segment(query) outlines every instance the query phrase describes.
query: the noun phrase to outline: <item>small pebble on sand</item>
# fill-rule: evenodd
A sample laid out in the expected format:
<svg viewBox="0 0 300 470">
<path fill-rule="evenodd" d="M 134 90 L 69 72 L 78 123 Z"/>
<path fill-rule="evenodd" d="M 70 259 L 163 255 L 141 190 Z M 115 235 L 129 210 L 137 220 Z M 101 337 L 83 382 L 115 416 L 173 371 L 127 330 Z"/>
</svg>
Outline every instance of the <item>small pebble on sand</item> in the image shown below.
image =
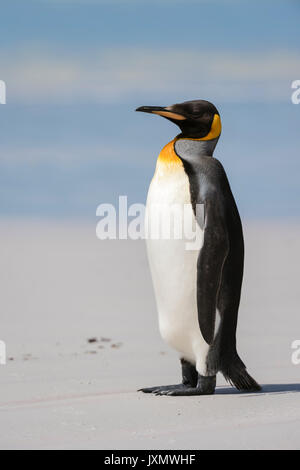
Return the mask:
<svg viewBox="0 0 300 470">
<path fill-rule="evenodd" d="M 95 337 L 91 337 L 93 338 L 88 338 L 87 341 L 89 343 L 94 343 L 98 341 L 99 340 Z"/>
</svg>

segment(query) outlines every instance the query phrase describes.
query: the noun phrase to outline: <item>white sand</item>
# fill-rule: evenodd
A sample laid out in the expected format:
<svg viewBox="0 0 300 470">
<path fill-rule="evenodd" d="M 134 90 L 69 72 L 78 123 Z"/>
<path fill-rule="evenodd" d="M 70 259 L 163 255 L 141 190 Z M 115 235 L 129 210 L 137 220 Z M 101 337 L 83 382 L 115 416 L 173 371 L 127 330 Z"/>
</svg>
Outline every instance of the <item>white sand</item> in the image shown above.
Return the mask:
<svg viewBox="0 0 300 470">
<path fill-rule="evenodd" d="M 177 354 L 169 349 L 159 338 L 154 300 L 143 241 L 101 242 L 95 238 L 95 225 L 23 223 L 1 222 L 0 233 L 1 258 L 0 271 L 1 297 L 1 319 L 0 340 L 6 341 L 9 360 L 6 366 L 0 366 L 0 445 L 1 449 L 44 449 L 49 448 L 118 449 L 200 449 L 223 448 L 262 449 L 269 448 L 292 449 L 300 447 L 300 365 L 296 366 L 291 363 L 291 342 L 300 337 L 299 294 L 299 250 L 300 228 L 292 225 L 249 225 L 246 230 L 246 270 L 238 332 L 239 351 L 250 372 L 264 387 L 261 394 L 240 394 L 226 384 L 219 375 L 217 394 L 207 397 L 157 397 L 137 393 L 136 389 L 142 386 L 176 383 L 181 379 Z M 86 343 L 89 337 L 110 338 L 110 342 Z"/>
</svg>

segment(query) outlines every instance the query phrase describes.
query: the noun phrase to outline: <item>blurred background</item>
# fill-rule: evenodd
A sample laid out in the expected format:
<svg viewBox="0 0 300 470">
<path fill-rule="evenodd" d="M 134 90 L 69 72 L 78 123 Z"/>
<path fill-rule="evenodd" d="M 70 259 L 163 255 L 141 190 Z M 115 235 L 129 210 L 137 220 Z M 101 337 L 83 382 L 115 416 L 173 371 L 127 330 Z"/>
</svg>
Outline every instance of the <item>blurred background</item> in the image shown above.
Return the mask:
<svg viewBox="0 0 300 470">
<path fill-rule="evenodd" d="M 243 217 L 248 218 L 289 218 L 298 216 L 300 203 L 298 182 L 300 165 L 298 153 L 300 107 L 291 103 L 291 82 L 300 77 L 299 2 L 295 0 L 115 0 L 12 0 L 1 5 L 0 56 L 0 77 L 7 84 L 7 104 L 0 107 L 0 186 L 1 190 L 0 209 L 3 216 L 55 218 L 94 218 L 97 205 L 103 202 L 115 202 L 119 194 L 127 194 L 130 202 L 144 202 L 157 155 L 163 145 L 177 134 L 177 128 L 166 120 L 135 114 L 134 109 L 141 105 L 168 105 L 190 99 L 208 99 L 217 106 L 222 116 L 223 132 L 215 153 L 225 165 Z"/>
<path fill-rule="evenodd" d="M 299 366 L 292 364 L 292 341 L 299 339 L 300 168 L 299 149 L 300 105 L 292 104 L 292 81 L 300 79 L 299 0 L 10 0 L 0 5 L 0 77 L 7 85 L 7 105 L 0 104 L 0 338 L 7 346 L 7 366 L 0 366 L 1 448 L 299 448 Z M 119 195 L 128 195 L 128 203 L 144 203 L 160 149 L 178 133 L 177 127 L 162 118 L 133 112 L 140 105 L 166 105 L 193 99 L 211 100 L 220 111 L 224 129 L 214 154 L 225 166 L 243 221 L 246 245 L 246 264 L 238 328 L 238 349 L 251 374 L 264 386 L 262 395 L 239 395 L 219 377 L 217 393 L 214 397 L 191 397 L 187 400 L 158 399 L 135 393 L 139 387 L 178 382 L 180 374 L 177 353 L 168 348 L 159 337 L 156 309 L 144 241 L 101 241 L 96 238 L 96 207 L 102 203 L 117 203 Z"/>
</svg>

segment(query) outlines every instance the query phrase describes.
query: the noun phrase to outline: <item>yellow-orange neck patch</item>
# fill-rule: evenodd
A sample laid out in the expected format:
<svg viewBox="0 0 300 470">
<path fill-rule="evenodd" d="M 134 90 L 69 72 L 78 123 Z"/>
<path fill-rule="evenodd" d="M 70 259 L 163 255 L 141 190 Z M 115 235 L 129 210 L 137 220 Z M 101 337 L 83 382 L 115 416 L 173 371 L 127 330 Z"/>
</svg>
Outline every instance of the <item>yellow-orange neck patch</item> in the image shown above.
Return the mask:
<svg viewBox="0 0 300 470">
<path fill-rule="evenodd" d="M 174 144 L 177 139 L 175 138 L 163 147 L 158 157 L 156 169 L 158 170 L 161 169 L 169 171 L 173 171 L 177 169 L 183 165 L 181 160 L 177 155 L 174 149 Z"/>
</svg>

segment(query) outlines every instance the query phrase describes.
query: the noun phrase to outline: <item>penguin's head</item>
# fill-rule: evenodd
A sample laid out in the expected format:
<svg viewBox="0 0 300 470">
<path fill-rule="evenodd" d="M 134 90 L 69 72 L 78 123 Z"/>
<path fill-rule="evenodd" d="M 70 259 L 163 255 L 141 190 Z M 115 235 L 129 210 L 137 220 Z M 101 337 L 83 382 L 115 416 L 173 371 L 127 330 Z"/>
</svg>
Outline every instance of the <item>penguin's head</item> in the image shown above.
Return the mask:
<svg viewBox="0 0 300 470">
<path fill-rule="evenodd" d="M 210 102 L 203 100 L 193 100 L 165 107 L 149 106 L 143 106 L 136 109 L 137 111 L 160 115 L 177 124 L 181 131 L 180 137 L 204 140 L 210 140 L 218 138 L 221 133 L 221 121 L 219 113 L 215 106 Z"/>
</svg>

